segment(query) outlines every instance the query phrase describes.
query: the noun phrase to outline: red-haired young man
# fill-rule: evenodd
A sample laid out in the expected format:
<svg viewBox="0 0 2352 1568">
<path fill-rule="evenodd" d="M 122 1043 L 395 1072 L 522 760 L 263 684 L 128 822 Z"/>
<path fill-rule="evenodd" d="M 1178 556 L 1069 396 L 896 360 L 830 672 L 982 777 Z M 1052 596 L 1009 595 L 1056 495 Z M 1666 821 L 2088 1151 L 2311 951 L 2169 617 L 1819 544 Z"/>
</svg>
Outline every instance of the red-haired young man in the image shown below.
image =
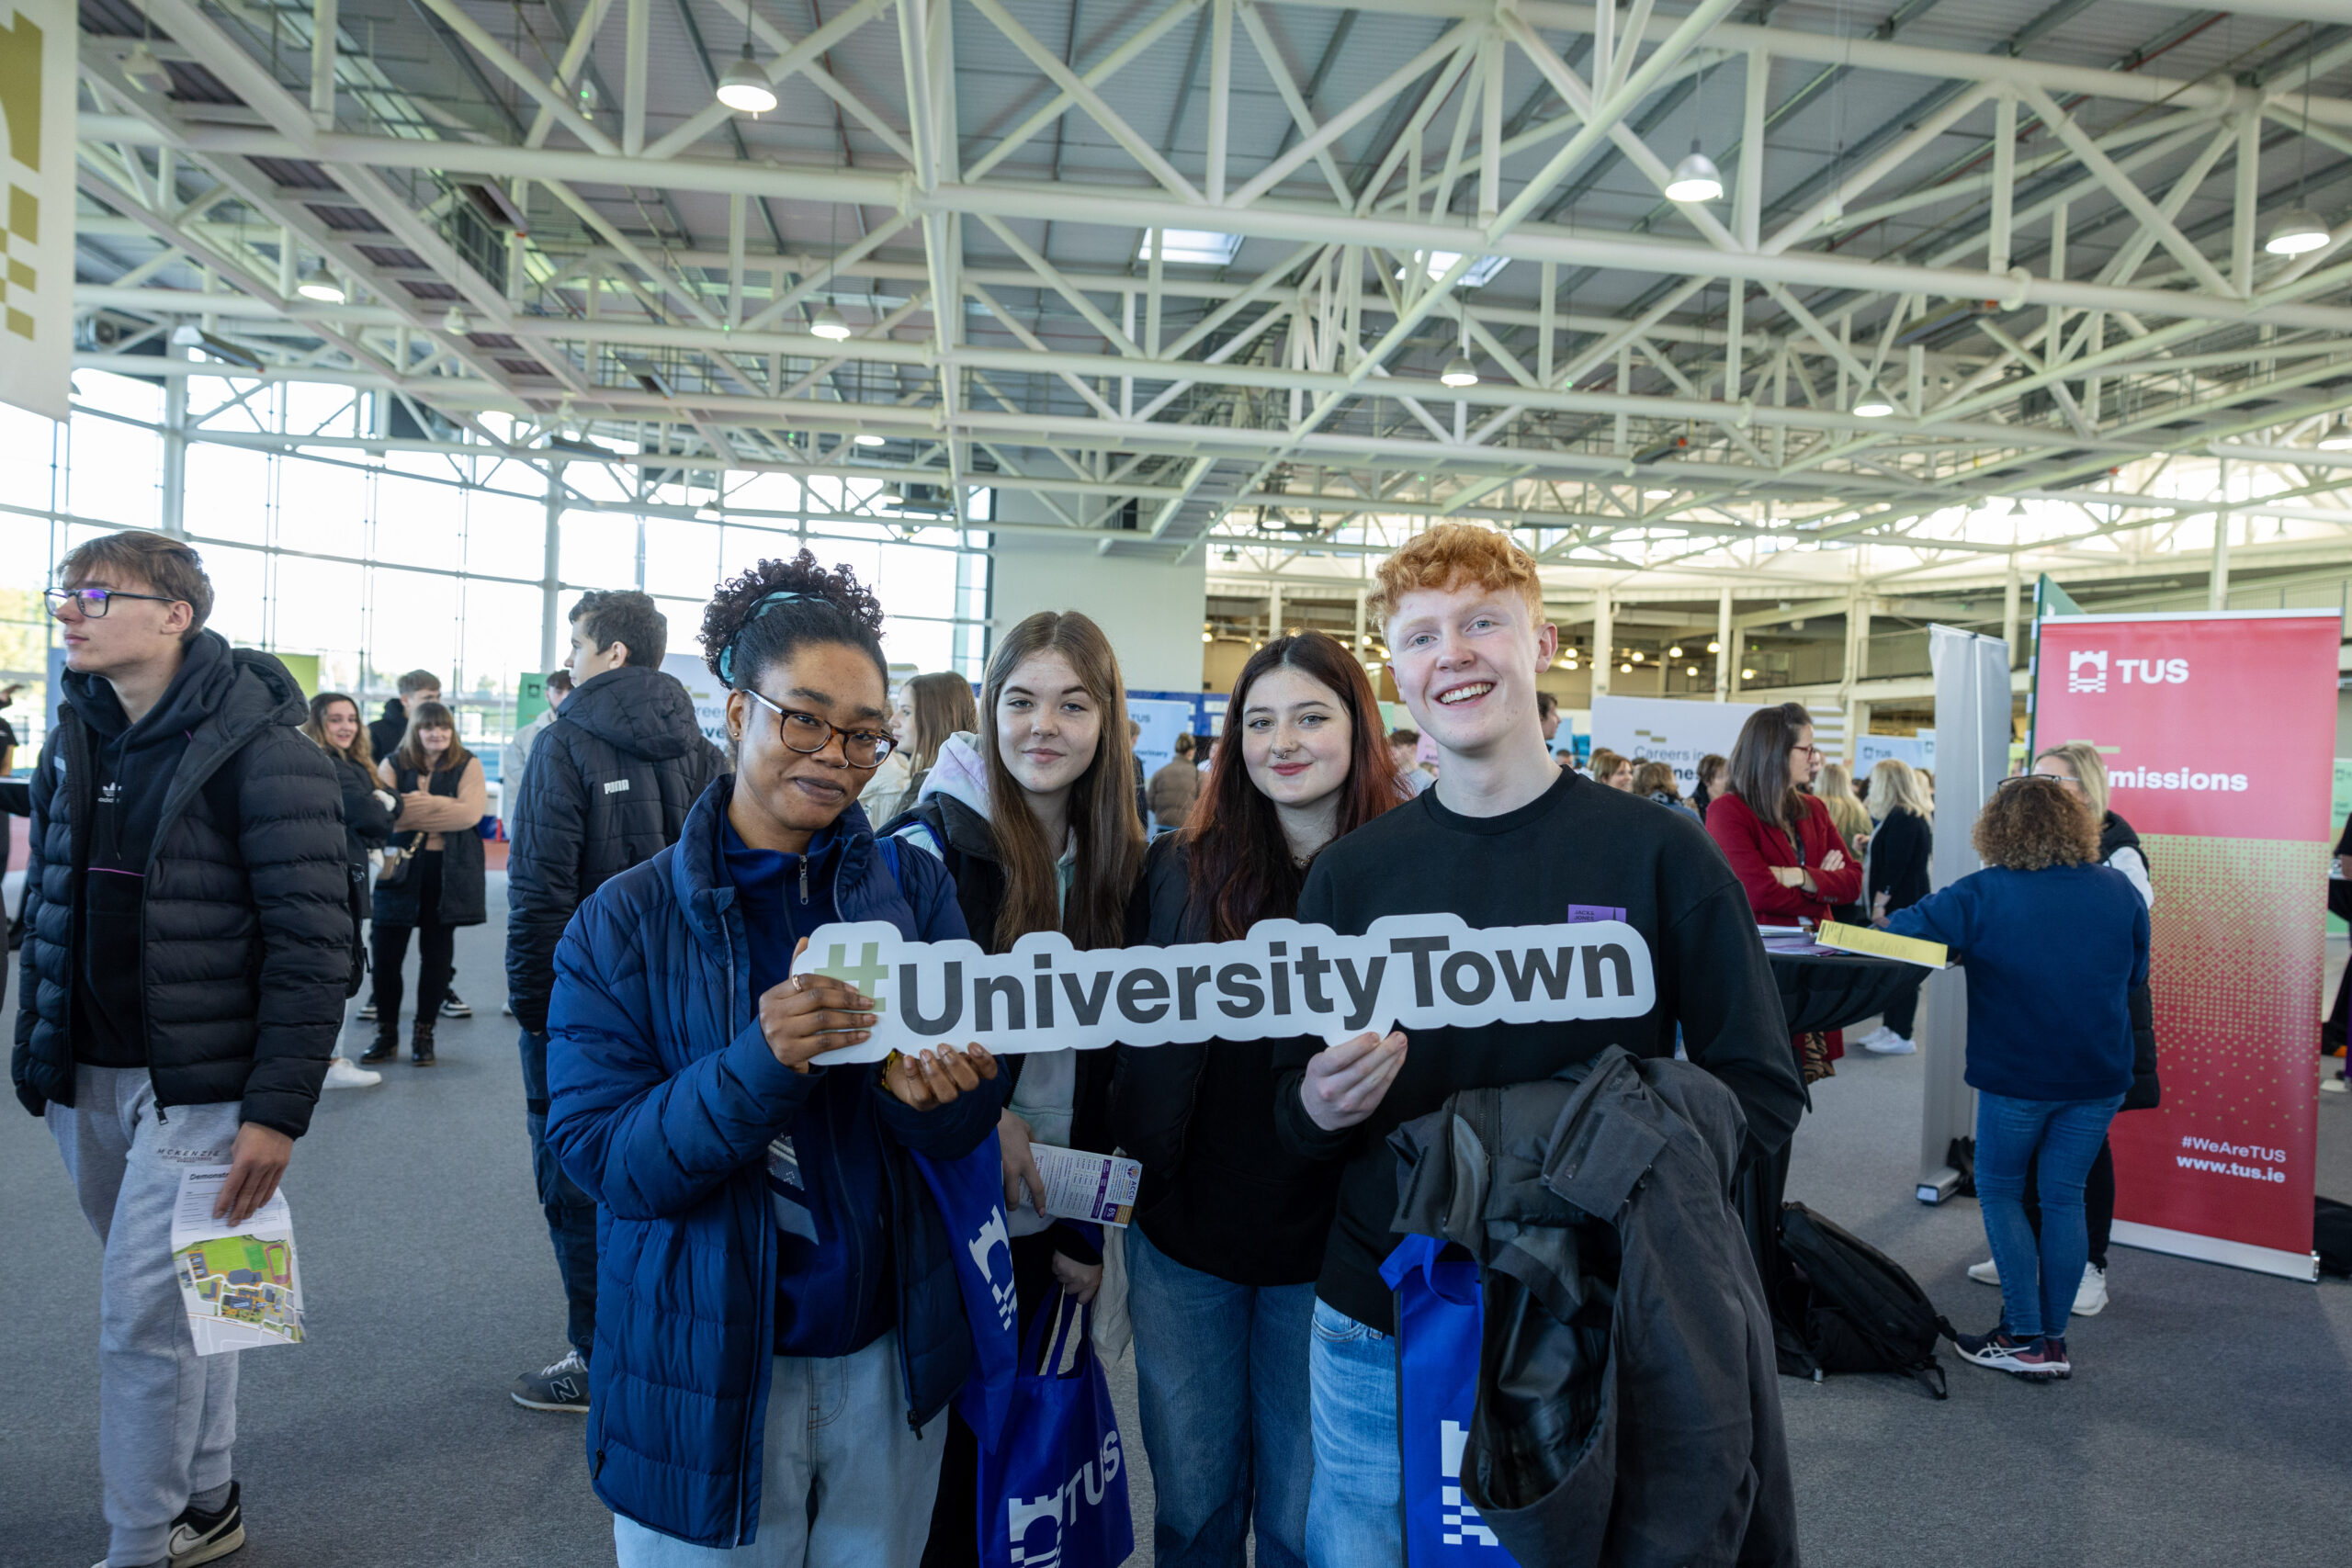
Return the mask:
<svg viewBox="0 0 2352 1568">
<path fill-rule="evenodd" d="M 1277 1089 L 1277 1122 L 1285 1140 L 1306 1156 L 1347 1162 L 1317 1294 L 1310 1364 L 1314 1465 L 1306 1536 L 1312 1568 L 1402 1566 L 1397 1377 L 1391 1294 L 1378 1269 L 1392 1247 L 1398 1168 L 1386 1135 L 1463 1089 L 1540 1081 L 1616 1043 L 1641 1056 L 1672 1055 L 1679 1024 L 1690 1057 L 1736 1091 L 1747 1115 L 1750 1155 L 1777 1149 L 1794 1127 L 1804 1099 L 1776 994 L 1744 893 L 1702 828 L 1687 817 L 1559 769 L 1548 752 L 1535 684 L 1557 647 L 1532 562 L 1501 534 L 1471 525 L 1444 525 L 1417 537 L 1383 564 L 1370 607 L 1384 626 L 1395 682 L 1414 721 L 1440 752 L 1437 782 L 1419 796 L 1326 849 L 1309 874 L 1296 918 L 1356 936 L 1384 915 L 1449 911 L 1479 929 L 1611 919 L 1629 923 L 1651 949 L 1657 997 L 1639 1019 L 1463 1027 L 1357 1038 L 1320 1051 L 1293 1046 Z"/>
</svg>

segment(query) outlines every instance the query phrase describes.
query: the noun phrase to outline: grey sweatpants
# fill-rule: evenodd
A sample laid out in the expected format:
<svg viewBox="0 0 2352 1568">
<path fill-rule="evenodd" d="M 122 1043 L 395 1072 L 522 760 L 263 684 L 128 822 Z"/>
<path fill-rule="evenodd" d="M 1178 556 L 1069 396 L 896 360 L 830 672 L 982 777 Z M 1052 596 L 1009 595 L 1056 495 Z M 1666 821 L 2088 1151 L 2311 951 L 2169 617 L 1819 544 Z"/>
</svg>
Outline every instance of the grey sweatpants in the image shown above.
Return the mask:
<svg viewBox="0 0 2352 1568">
<path fill-rule="evenodd" d="M 197 1356 L 175 1273 L 170 1239 L 172 1210 L 183 1168 L 228 1163 L 241 1116 L 238 1103 L 174 1106 L 159 1114 L 145 1070 L 78 1066 L 74 1108 L 50 1104 L 46 1114 L 85 1216 L 104 1247 L 100 1313 L 100 1459 L 109 1539 L 107 1568 L 135 1568 L 165 1561 L 172 1523 L 195 1495 L 228 1484 L 234 1432 L 238 1354 Z"/>
</svg>

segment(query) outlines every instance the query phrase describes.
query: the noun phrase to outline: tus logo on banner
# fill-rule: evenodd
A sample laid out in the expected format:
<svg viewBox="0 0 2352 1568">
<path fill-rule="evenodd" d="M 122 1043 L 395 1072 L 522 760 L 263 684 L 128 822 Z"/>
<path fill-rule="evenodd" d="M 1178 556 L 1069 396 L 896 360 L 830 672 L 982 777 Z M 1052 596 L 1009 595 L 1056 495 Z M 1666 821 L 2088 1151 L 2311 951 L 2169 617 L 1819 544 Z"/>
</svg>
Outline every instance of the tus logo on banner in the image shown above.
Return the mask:
<svg viewBox="0 0 2352 1568">
<path fill-rule="evenodd" d="M 1006 1501 L 1010 1568 L 1060 1568 L 1064 1526 L 1077 1524 L 1080 1506 L 1100 1507 L 1120 1469 L 1122 1460 L 1117 1431 L 1110 1429 L 1102 1434 L 1099 1457 L 1090 1460 L 1057 1490 L 1035 1498 L 1009 1497 Z"/>
<path fill-rule="evenodd" d="M 1292 920 L 1264 920 L 1237 942 L 1079 952 L 1060 932 L 1029 933 L 1008 953 L 989 955 L 972 942 L 911 942 L 885 921 L 831 924 L 814 932 L 797 969 L 842 980 L 876 1003 L 868 1041 L 828 1055 L 827 1061 L 851 1064 L 967 1040 L 999 1053 L 1319 1035 L 1333 1043 L 1369 1030 L 1642 1018 L 1657 1002 L 1652 956 L 1642 932 L 1619 919 L 1573 920 L 1563 924 L 1475 930 L 1451 913 L 1383 917 L 1360 937 Z"/>
<path fill-rule="evenodd" d="M 2113 671 L 2120 684 L 2184 684 L 2189 680 L 2189 663 L 2185 658 L 2163 659 L 2120 659 L 2113 660 Z M 2103 694 L 2109 690 L 2109 657 L 2108 650 L 2070 650 L 2068 657 L 2068 692 L 2074 694 Z"/>
</svg>

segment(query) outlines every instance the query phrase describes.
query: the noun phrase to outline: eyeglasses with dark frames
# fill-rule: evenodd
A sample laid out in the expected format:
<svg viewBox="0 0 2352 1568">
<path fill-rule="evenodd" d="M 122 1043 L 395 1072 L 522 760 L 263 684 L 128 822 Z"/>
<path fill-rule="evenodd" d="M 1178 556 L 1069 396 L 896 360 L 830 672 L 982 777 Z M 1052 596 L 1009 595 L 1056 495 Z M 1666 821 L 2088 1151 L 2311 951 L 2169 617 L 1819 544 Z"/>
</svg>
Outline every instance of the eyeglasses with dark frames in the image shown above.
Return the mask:
<svg viewBox="0 0 2352 1568">
<path fill-rule="evenodd" d="M 843 757 L 852 766 L 875 767 L 888 756 L 896 745 L 892 737 L 882 731 L 843 728 L 811 713 L 782 707 L 754 689 L 745 688 L 746 694 L 777 715 L 780 738 L 791 750 L 808 755 L 822 751 L 836 735 L 842 738 Z"/>
<path fill-rule="evenodd" d="M 104 618 L 108 612 L 108 604 L 114 598 L 170 604 L 182 602 L 171 596 L 141 593 L 95 587 L 77 589 L 47 589 L 45 594 L 48 609 L 52 615 L 60 615 L 65 605 L 71 602 L 85 618 Z"/>
</svg>

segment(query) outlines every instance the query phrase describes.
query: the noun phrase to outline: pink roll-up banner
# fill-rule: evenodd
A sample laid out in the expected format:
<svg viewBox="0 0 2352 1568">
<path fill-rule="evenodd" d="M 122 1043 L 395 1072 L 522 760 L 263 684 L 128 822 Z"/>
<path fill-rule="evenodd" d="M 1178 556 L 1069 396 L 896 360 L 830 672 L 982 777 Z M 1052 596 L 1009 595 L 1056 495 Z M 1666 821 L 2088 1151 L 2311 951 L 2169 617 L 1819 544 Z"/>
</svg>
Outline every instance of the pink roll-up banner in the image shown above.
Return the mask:
<svg viewBox="0 0 2352 1568">
<path fill-rule="evenodd" d="M 2319 1010 L 2341 616 L 2331 611 L 2056 616 L 2042 620 L 2035 678 L 2034 744 L 2042 749 L 2079 739 L 2095 744 L 2107 764 L 2112 809 L 2140 835 L 2154 887 L 2151 976 L 2163 1100 L 2158 1109 L 2119 1114 L 2111 1133 L 2118 1188 L 2114 1240 L 2130 1246 L 2312 1280 Z"/>
</svg>

